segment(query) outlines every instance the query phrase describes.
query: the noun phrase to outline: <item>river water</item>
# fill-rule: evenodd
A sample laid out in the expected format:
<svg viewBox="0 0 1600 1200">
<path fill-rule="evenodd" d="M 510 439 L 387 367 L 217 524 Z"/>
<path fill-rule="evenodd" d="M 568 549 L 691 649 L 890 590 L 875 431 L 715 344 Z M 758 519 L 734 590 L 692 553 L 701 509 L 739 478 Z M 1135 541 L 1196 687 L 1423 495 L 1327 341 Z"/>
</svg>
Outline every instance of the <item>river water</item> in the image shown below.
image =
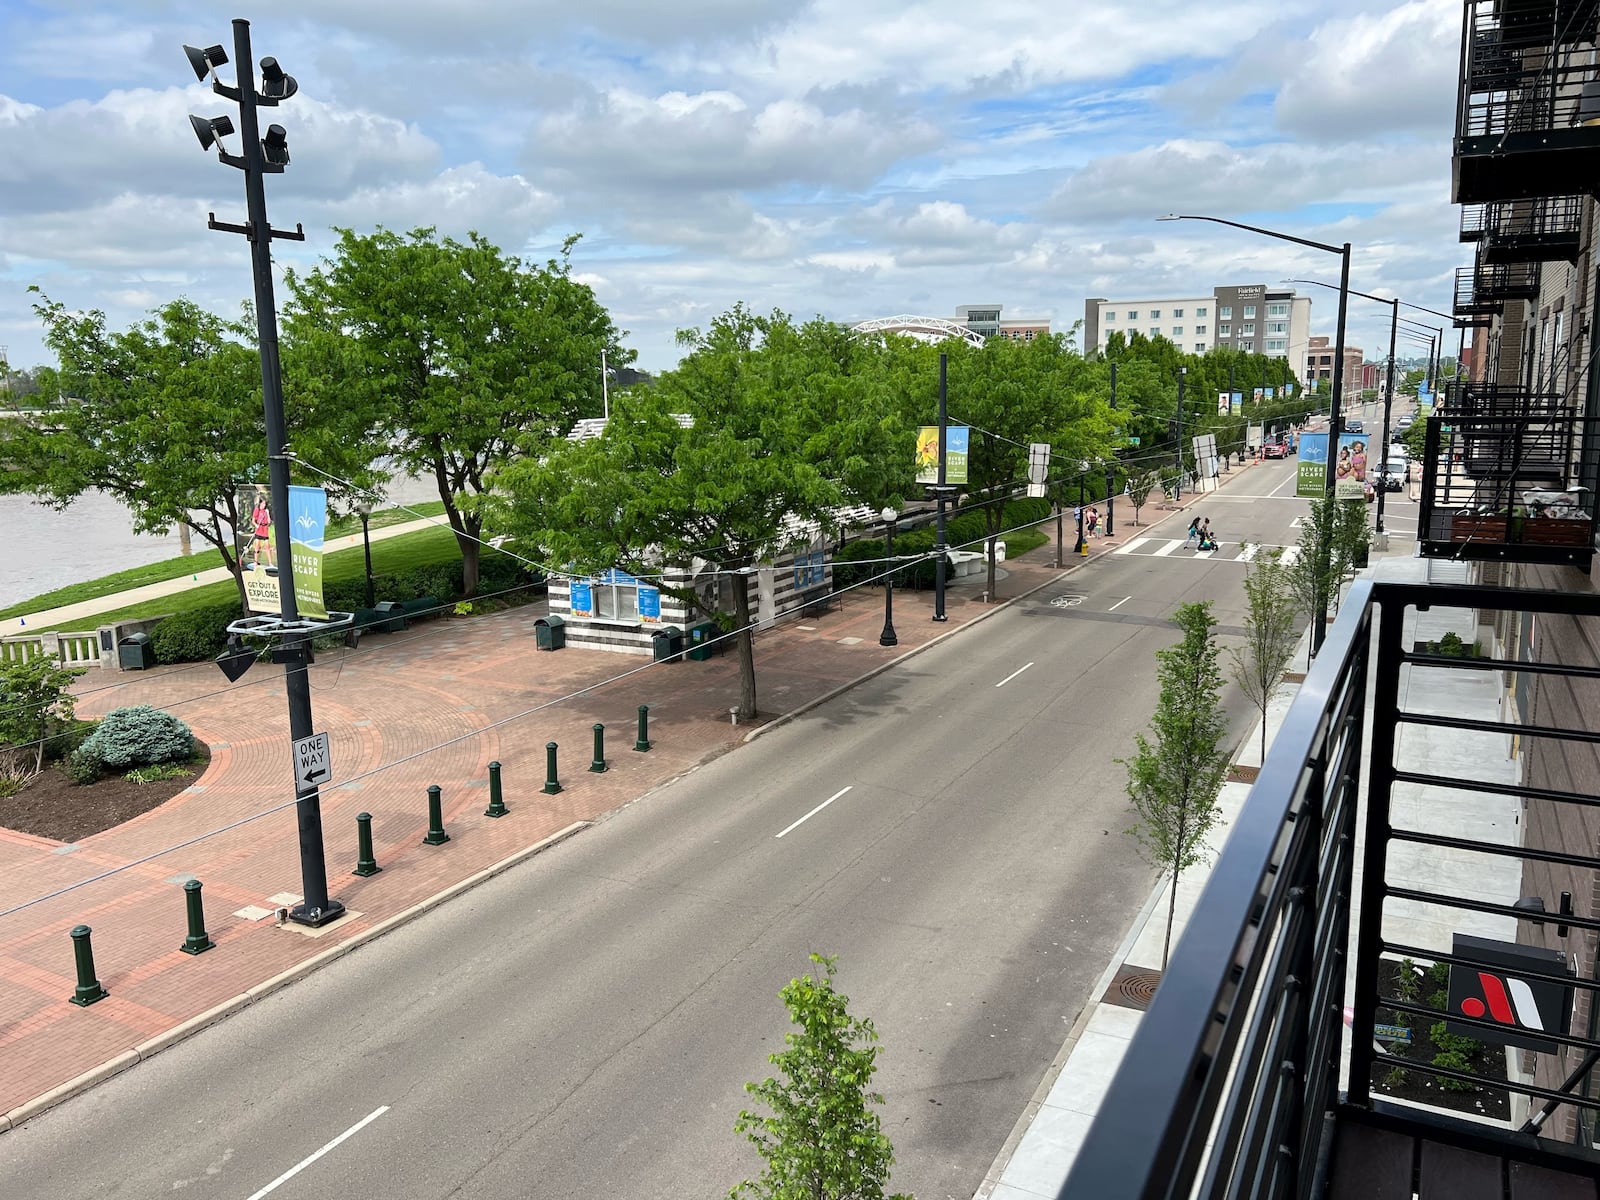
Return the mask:
<svg viewBox="0 0 1600 1200">
<path fill-rule="evenodd" d="M 182 555 L 181 543 L 176 531 L 164 536 L 134 535 L 132 516 L 117 500 L 95 491 L 82 496 L 60 512 L 37 504 L 29 496 L 0 495 L 0 607 L 6 607 L 51 590 Z M 439 499 L 433 480 L 396 479 L 387 490 L 393 502 L 409 504 Z M 196 553 L 210 548 L 207 542 L 192 536 L 192 548 Z"/>
</svg>

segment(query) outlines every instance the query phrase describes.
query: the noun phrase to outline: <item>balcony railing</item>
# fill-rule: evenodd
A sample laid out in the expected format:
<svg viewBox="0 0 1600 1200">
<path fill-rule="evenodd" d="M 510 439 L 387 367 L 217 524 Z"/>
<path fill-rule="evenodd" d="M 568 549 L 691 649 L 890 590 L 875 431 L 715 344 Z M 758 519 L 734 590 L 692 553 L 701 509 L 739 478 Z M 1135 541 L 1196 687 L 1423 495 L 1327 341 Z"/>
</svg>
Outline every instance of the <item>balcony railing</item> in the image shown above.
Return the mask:
<svg viewBox="0 0 1600 1200">
<path fill-rule="evenodd" d="M 1493 262 L 1487 260 L 1488 244 L 1480 245 L 1479 259 L 1474 271 L 1474 294 L 1481 299 L 1493 301 L 1528 300 L 1537 298 L 1540 288 L 1541 264 L 1536 261 Z"/>
<path fill-rule="evenodd" d="M 1453 170 L 1455 202 L 1469 204 L 1500 200 L 1592 193 L 1600 188 L 1600 128 L 1593 123 L 1600 115 L 1599 70 L 1587 45 L 1594 35 L 1593 0 L 1556 4 L 1509 4 L 1502 0 L 1476 0 L 1465 5 Z"/>
<path fill-rule="evenodd" d="M 1575 195 L 1465 206 L 1462 211 L 1460 240 L 1479 242 L 1479 264 L 1519 264 L 1560 260 L 1575 261 L 1579 252 L 1582 229 L 1583 198 Z"/>
<path fill-rule="evenodd" d="M 1505 301 L 1481 295 L 1478 289 L 1478 269 L 1474 266 L 1456 268 L 1454 299 L 1452 311 L 1456 318 L 1498 315 L 1503 310 Z"/>
<path fill-rule="evenodd" d="M 1514 809 L 1518 801 L 1575 810 L 1597 804 L 1588 794 L 1487 778 L 1514 738 L 1559 749 L 1600 742 L 1571 708 L 1534 723 L 1443 715 L 1437 697 L 1501 671 L 1521 688 L 1600 686 L 1600 669 L 1541 661 L 1514 649 L 1511 659 L 1452 657 L 1405 643 L 1420 611 L 1446 608 L 1531 614 L 1541 630 L 1555 616 L 1600 619 L 1600 598 L 1591 595 L 1361 581 L 1355 583 L 1275 740 L 1059 1195 L 1064 1200 L 1143 1200 L 1226 1197 L 1346 1200 L 1593 1197 L 1600 1155 L 1548 1137 L 1563 1121 L 1523 1121 L 1541 1112 L 1600 1111 L 1579 1061 L 1600 1042 L 1546 1022 L 1535 1054 L 1557 1086 L 1375 1050 L 1380 1008 L 1421 1021 L 1444 1020 L 1490 1044 L 1505 1040 L 1500 1007 L 1451 998 L 1443 1013 L 1414 1002 L 1393 967 L 1399 957 L 1432 962 L 1476 985 L 1487 953 L 1449 934 L 1466 926 L 1516 930 L 1521 863 L 1600 871 L 1600 859 L 1520 843 L 1521 823 L 1463 825 L 1463 802 Z M 1375 1081 L 1395 1067 L 1432 1080 L 1492 1089 L 1518 1101 L 1510 1120 L 1490 1123 L 1379 1098 Z M 1519 973 L 1519 984 L 1555 988 L 1562 1002 L 1600 990 L 1546 950 L 1550 967 Z M 1427 756 L 1428 738 L 1441 733 L 1471 748 L 1447 763 Z M 1600 920 L 1561 916 L 1580 942 Z"/>
</svg>

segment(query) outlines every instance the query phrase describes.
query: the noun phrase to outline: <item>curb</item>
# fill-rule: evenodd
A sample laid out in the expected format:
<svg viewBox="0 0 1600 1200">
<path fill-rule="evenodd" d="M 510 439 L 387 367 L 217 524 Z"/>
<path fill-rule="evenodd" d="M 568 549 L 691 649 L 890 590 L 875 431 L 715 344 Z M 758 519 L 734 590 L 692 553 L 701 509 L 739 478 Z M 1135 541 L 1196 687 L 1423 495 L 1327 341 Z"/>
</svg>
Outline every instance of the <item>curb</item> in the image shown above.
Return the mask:
<svg viewBox="0 0 1600 1200">
<path fill-rule="evenodd" d="M 1099 998 L 1110 985 L 1151 918 L 1165 890 L 1166 883 L 1164 875 L 1154 886 L 1149 897 L 1135 917 L 1104 972 L 1100 976 L 1062 1045 L 990 1167 L 972 1200 L 986 1200 L 1000 1183 L 1004 1172 L 1031 1125 L 1043 1107 L 1053 1086 L 1074 1051 L 1088 1023 L 1101 1002 Z"/>
<path fill-rule="evenodd" d="M 578 821 L 386 919 L 332 947 L 130 1049 L 0 1116 L 0 1133 L 10 1130 L 56 1105 L 91 1088 L 151 1056 L 174 1045 L 357 949 L 591 826 L 592 822 Z"/>
</svg>

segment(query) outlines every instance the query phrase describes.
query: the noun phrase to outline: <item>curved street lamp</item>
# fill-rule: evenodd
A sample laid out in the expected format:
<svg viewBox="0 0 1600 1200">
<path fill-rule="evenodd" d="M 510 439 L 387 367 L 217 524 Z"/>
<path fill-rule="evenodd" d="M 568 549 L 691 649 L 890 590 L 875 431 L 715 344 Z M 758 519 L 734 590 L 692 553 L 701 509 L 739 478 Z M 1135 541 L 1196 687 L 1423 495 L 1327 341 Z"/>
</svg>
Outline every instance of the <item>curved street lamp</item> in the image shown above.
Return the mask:
<svg viewBox="0 0 1600 1200">
<path fill-rule="evenodd" d="M 1341 268 L 1332 383 L 1333 392 L 1328 440 L 1330 469 L 1325 470 L 1325 494 L 1331 498 L 1335 488 L 1335 478 L 1332 469 L 1332 451 L 1337 445 L 1342 426 L 1342 412 L 1344 376 L 1344 354 L 1349 287 L 1351 244 L 1347 242 L 1337 246 L 1213 216 L 1178 214 L 1169 214 L 1156 219 L 1164 221 L 1193 220 L 1212 222 L 1338 255 L 1341 259 Z M 1320 605 L 1316 605 L 1312 621 L 1311 645 L 1313 657 L 1320 649 L 1326 636 L 1326 600 Z M 1320 557 L 1318 575 L 1322 579 L 1327 575 L 1331 548 L 1325 546 Z"/>
</svg>

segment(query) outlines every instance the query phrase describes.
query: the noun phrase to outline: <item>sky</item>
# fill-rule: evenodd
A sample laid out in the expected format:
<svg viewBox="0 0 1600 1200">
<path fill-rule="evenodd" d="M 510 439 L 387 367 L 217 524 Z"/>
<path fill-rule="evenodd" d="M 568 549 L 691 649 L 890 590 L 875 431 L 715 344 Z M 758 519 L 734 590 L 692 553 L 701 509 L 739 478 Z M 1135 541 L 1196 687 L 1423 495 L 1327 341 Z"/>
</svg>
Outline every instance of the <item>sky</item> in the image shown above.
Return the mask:
<svg viewBox="0 0 1600 1200">
<path fill-rule="evenodd" d="M 274 242 L 275 265 L 304 267 L 333 252 L 335 227 L 480 233 L 524 261 L 544 262 L 574 233 L 573 272 L 593 288 L 647 371 L 677 362 L 676 330 L 702 327 L 736 303 L 847 322 L 904 313 L 950 317 L 964 303 L 1002 303 L 1006 319 L 1049 318 L 1062 333 L 1083 318 L 1085 298 L 1193 297 L 1219 285 L 1339 278 L 1337 256 L 1205 222 L 1155 222 L 1165 212 L 1213 215 L 1353 249 L 1351 287 L 1449 312 L 1454 268 L 1470 260 L 1448 192 L 1461 0 L 1207 0 L 1140 0 L 1092 5 L 1026 0 L 862 4 L 859 0 L 449 0 L 278 0 L 251 21 L 254 57 L 274 56 L 300 89 L 267 119 L 285 126 L 292 164 L 265 182 L 272 224 L 306 229 L 306 242 Z M 247 242 L 205 223 L 244 220 L 243 176 L 200 148 L 186 117 L 237 112 L 194 77 L 181 46 L 235 45 L 225 9 L 159 0 L 0 0 L 0 345 L 14 368 L 49 363 L 29 285 L 71 309 L 101 309 L 118 329 L 178 295 L 233 316 L 252 290 Z M 1373 360 L 1387 353 L 1389 306 L 1352 300 L 1348 336 Z M 1333 334 L 1336 293 L 1302 286 L 1313 298 L 1312 333 Z"/>
</svg>

